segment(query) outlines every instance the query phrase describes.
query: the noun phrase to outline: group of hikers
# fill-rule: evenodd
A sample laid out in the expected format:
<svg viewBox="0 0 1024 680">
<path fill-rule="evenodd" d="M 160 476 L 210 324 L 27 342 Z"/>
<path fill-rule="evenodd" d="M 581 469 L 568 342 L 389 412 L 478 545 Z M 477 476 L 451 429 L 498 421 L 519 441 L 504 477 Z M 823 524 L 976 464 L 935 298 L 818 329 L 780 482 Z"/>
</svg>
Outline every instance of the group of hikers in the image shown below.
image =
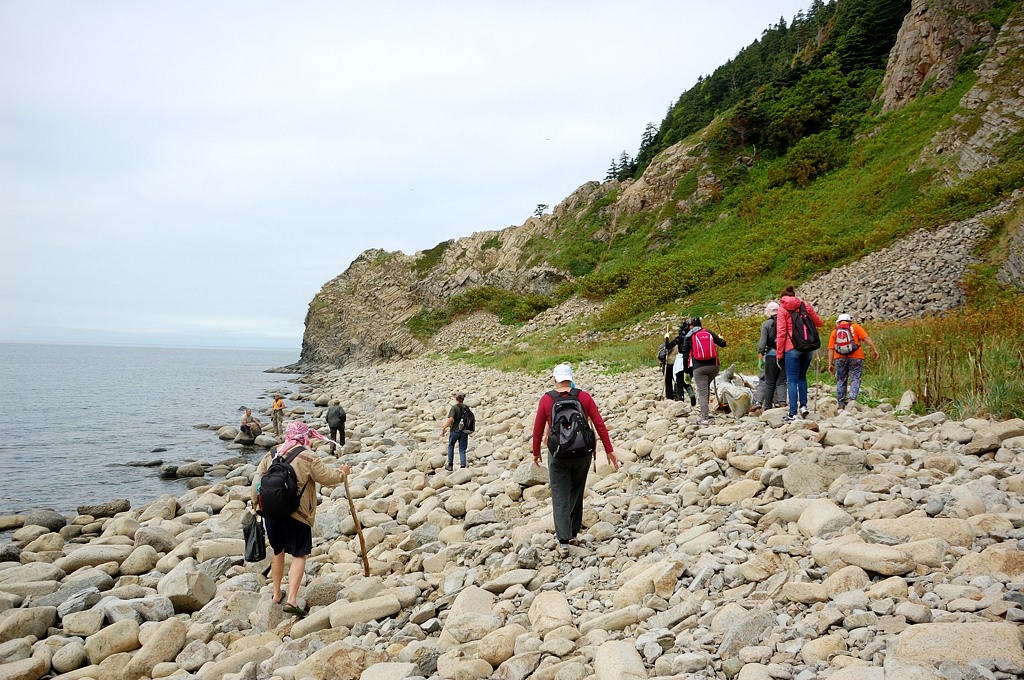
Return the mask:
<svg viewBox="0 0 1024 680">
<path fill-rule="evenodd" d="M 332 455 L 337 444 L 344 444 L 345 414 L 337 399 L 331 401 L 325 417 L 331 434 L 329 439 L 299 419 L 288 424 L 283 443 L 268 452 L 258 465 L 251 493 L 254 512 L 264 517 L 267 538 L 274 553 L 270 568 L 273 602 L 284 604 L 284 612 L 302 617 L 307 613 L 297 599 L 306 560 L 312 549 L 312 532 L 316 511 L 315 483 L 331 486 L 345 483 L 350 466 L 330 467 L 310 450 L 311 439 L 330 441 Z M 600 439 L 609 466 L 619 468 L 606 424 L 592 395 L 576 386 L 571 365 L 560 362 L 550 373 L 552 388 L 541 396 L 536 411 L 531 441 L 534 466 L 542 466 L 542 444 L 548 448 L 547 470 L 558 555 L 565 558 L 580 541 L 586 483 L 592 463 L 596 471 L 596 443 Z M 779 301 L 767 303 L 757 349 L 763 369 L 754 409 L 762 409 L 787 404 L 790 412 L 783 420 L 790 422 L 808 416 L 806 375 L 814 352 L 822 346 L 817 330 L 825 324 L 812 306 L 796 296 L 792 285 L 784 290 Z M 667 338 L 660 354 L 665 373 L 666 397 L 690 400 L 691 407 L 699 406 L 699 426 L 710 424 L 710 386 L 719 373 L 718 348 L 728 347 L 725 339 L 703 326 L 701 318 L 683 320 L 674 339 Z M 879 351 L 862 327 L 848 314 L 840 314 L 827 343 L 829 370 L 837 375 L 837 399 L 841 408 L 858 398 L 863 369 L 865 343 L 878 359 Z M 467 404 L 465 391 L 452 392 L 452 402 L 440 431 L 442 441 L 447 437 L 446 471 L 453 471 L 456 444 L 462 469 L 467 467 L 468 436 L 476 429 L 475 417 Z M 287 593 L 281 592 L 286 553 L 292 556 Z M 674 349 L 678 355 L 672 363 L 667 360 Z M 274 414 L 284 411 L 275 407 L 280 395 L 275 395 Z M 251 416 L 247 408 L 242 427 Z M 275 415 L 275 427 L 280 436 L 280 425 Z"/>
<path fill-rule="evenodd" d="M 261 421 L 253 415 L 250 408 L 244 406 L 239 409 L 244 412 L 241 418 L 239 430 L 250 439 L 254 439 L 263 433 L 263 426 Z M 274 393 L 271 408 L 271 420 L 276 436 L 281 437 L 283 433 L 283 419 L 285 406 L 283 396 L 279 393 Z"/>
<path fill-rule="evenodd" d="M 779 302 L 770 301 L 765 306 L 757 349 L 761 371 L 753 401 L 752 414 L 768 408 L 788 406 L 788 415 L 782 419 L 791 422 L 809 415 L 807 375 L 814 354 L 822 345 L 818 330 L 825 324 L 811 304 L 797 297 L 791 285 L 782 292 Z M 689 398 L 691 406 L 700 406 L 699 426 L 709 425 L 709 385 L 719 373 L 718 347 L 727 347 L 726 341 L 709 329 L 703 328 L 700 317 L 681 321 L 676 338 L 666 338 L 659 351 L 659 358 L 664 375 L 666 398 L 678 400 Z M 877 347 L 864 329 L 847 313 L 841 313 L 826 343 L 829 373 L 835 373 L 837 405 L 842 409 L 858 398 L 863 375 L 864 345 L 869 346 L 876 361 L 880 355 Z M 674 361 L 668 362 L 674 348 L 677 352 Z M 697 393 L 689 383 L 690 377 Z"/>
<path fill-rule="evenodd" d="M 345 432 L 346 414 L 338 399 L 330 401 L 325 417 L 330 432 L 331 454 L 334 455 L 338 444 L 345 446 Z M 262 433 L 263 429 L 261 421 L 252 414 L 252 409 L 244 406 L 239 409 L 244 412 L 240 420 L 239 430 L 252 441 Z M 273 399 L 271 410 L 272 425 L 277 436 L 281 437 L 283 433 L 284 400 L 280 393 L 275 393 Z"/>
</svg>

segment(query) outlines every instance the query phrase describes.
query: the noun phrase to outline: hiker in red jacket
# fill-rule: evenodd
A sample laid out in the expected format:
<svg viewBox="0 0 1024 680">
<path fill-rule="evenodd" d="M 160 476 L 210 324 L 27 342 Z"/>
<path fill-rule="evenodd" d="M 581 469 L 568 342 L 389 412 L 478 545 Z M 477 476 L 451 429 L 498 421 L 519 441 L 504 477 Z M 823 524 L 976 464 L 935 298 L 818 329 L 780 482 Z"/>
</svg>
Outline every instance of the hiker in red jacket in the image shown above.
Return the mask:
<svg viewBox="0 0 1024 680">
<path fill-rule="evenodd" d="M 788 386 L 789 415 L 784 418 L 784 422 L 792 422 L 800 417 L 806 417 L 809 412 L 807 407 L 808 389 L 806 377 L 814 352 L 820 345 L 816 329 L 823 326 L 823 321 L 810 304 L 797 297 L 791 284 L 782 292 L 777 319 L 776 351 L 785 368 Z"/>
</svg>

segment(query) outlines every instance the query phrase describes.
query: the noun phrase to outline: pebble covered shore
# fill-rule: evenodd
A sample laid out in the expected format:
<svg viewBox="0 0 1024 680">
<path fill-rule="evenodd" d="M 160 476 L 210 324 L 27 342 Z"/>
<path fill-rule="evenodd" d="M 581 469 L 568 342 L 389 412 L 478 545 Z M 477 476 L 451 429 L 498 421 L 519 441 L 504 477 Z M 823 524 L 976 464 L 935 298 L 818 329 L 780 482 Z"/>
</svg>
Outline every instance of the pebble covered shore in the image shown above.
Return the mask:
<svg viewBox="0 0 1024 680">
<path fill-rule="evenodd" d="M 770 680 L 963 680 L 1024 677 L 1024 422 L 897 414 L 890 404 L 839 411 L 827 385 L 815 395 L 808 420 L 783 424 L 781 409 L 741 419 L 719 413 L 709 427 L 699 429 L 687 403 L 658 400 L 662 385 L 657 368 L 609 377 L 588 364 L 576 367 L 577 383 L 595 397 L 609 428 L 622 468 L 611 470 L 601 452 L 586 495 L 583 540 L 565 559 L 555 551 L 546 469 L 533 467 L 528 450 L 537 400 L 550 383 L 541 375 L 508 374 L 455 363 L 420 359 L 306 375 L 287 398 L 294 415 L 327 432 L 322 416 L 328 399 L 339 398 L 348 413 L 347 442 L 337 459 L 352 465 L 351 489 L 367 540 L 371 576 L 366 578 L 343 487 L 323 489 L 301 602 L 311 614 L 299 620 L 272 603 L 264 563 L 244 564 L 241 528 L 255 466 L 241 458 L 203 463 L 188 490 L 134 509 L 116 501 L 80 509 L 77 517 L 42 511 L 0 519 L 0 529 L 16 529 L 10 542 L 0 544 L 0 677 L 6 680 L 151 678 L 260 679 L 627 680 L 647 678 Z M 440 430 L 454 389 L 465 390 L 479 427 L 470 440 L 469 468 L 446 472 Z M 325 445 L 316 452 L 336 465 Z"/>
</svg>

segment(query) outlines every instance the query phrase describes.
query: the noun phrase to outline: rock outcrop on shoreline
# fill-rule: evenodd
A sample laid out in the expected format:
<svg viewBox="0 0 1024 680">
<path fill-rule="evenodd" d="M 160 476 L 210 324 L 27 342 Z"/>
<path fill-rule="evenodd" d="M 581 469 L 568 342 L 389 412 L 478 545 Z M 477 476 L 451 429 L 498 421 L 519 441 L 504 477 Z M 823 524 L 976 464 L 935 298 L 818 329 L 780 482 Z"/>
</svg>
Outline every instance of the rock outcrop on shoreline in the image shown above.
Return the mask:
<svg viewBox="0 0 1024 680">
<path fill-rule="evenodd" d="M 623 465 L 614 472 L 599 452 L 597 473 L 590 475 L 582 541 L 565 559 L 555 553 L 546 471 L 530 463 L 529 442 L 537 399 L 549 385 L 545 377 L 503 373 L 450 362 L 418 360 L 307 375 L 300 384 L 308 423 L 324 426 L 318 402 L 337 396 L 348 411 L 348 440 L 339 458 L 353 466 L 351 487 L 368 546 L 371 577 L 365 577 L 343 488 L 323 489 L 311 559 L 300 597 L 311 615 L 297 620 L 272 603 L 263 563 L 243 564 L 241 531 L 254 466 L 241 460 L 208 473 L 214 478 L 179 496 L 166 495 L 139 509 L 97 503 L 88 515 L 33 518 L 0 551 L 0 678 L 282 678 L 573 680 L 671 677 L 803 680 L 1014 678 L 1024 674 L 1024 503 L 1024 421 L 949 420 L 942 414 L 898 416 L 890 405 L 839 411 L 827 388 L 817 393 L 809 419 L 784 425 L 779 409 L 738 420 L 720 413 L 708 428 L 698 428 L 688 405 L 657 400 L 662 385 L 656 369 L 609 377 L 588 364 L 577 368 L 577 381 L 596 397 Z M 440 432 L 453 389 L 464 389 L 478 419 L 467 468 L 446 473 Z"/>
</svg>

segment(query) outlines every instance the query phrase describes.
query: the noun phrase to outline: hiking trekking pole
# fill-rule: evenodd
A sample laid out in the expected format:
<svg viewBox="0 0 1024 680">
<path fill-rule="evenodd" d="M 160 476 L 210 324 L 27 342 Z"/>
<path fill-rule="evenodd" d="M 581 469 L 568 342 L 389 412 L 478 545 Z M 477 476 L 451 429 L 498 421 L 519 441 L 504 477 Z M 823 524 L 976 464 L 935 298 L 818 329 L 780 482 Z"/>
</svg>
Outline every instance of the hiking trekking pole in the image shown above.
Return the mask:
<svg viewBox="0 0 1024 680">
<path fill-rule="evenodd" d="M 365 540 L 362 529 L 362 527 L 350 490 L 347 473 L 343 480 L 345 493 L 356 530 L 360 546 L 365 578 L 370 576 L 370 571 Z M 336 441 L 324 437 L 324 441 L 340 446 Z"/>
</svg>

